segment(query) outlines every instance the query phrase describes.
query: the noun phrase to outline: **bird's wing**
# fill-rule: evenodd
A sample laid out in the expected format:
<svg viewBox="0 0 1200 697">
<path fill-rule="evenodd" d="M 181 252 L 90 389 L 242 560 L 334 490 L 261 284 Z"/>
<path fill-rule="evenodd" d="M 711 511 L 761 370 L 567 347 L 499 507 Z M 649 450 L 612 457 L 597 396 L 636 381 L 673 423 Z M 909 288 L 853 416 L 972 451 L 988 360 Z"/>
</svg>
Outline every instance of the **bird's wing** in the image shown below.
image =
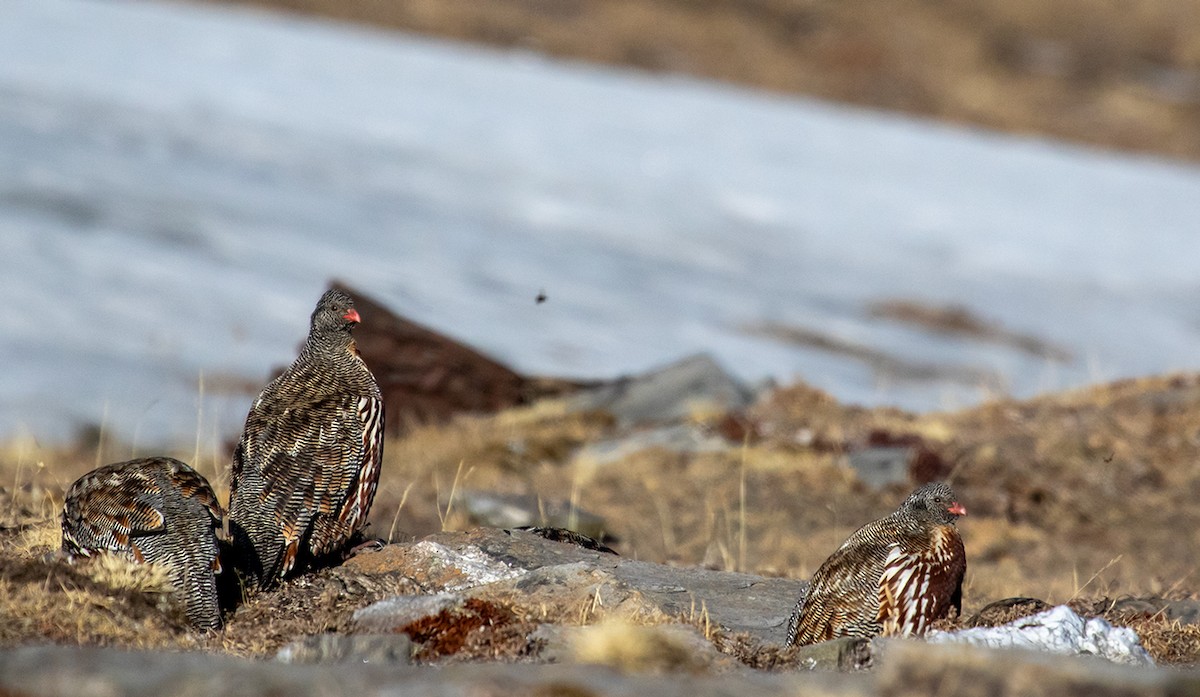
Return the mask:
<svg viewBox="0 0 1200 697">
<path fill-rule="evenodd" d="M 867 624 L 873 619 L 875 594 L 880 556 L 873 552 L 874 547 L 856 533 L 826 560 L 812 577 L 807 594 L 797 608 L 789 634 L 789 644 L 803 644 L 814 643 L 847 634 L 869 636 L 871 631 Z"/>
<path fill-rule="evenodd" d="M 246 468 L 253 468 L 255 479 L 261 483 L 257 496 L 257 507 L 270 513 L 285 551 L 278 574 L 287 574 L 308 536 L 317 534 L 310 528 L 315 518 L 337 517 L 364 459 L 363 425 L 357 416 L 357 397 L 344 394 L 305 401 L 291 400 L 286 408 L 261 408 L 263 399 L 251 410 L 243 433 L 235 480 L 241 479 Z"/>
<path fill-rule="evenodd" d="M 154 473 L 145 468 L 115 468 L 110 466 L 95 470 L 76 482 L 66 496 L 63 518 L 63 549 L 69 553 L 85 555 L 102 550 L 137 554 L 130 542 L 134 537 L 165 532 L 165 519 L 163 511 L 164 493 L 161 483 Z"/>
</svg>

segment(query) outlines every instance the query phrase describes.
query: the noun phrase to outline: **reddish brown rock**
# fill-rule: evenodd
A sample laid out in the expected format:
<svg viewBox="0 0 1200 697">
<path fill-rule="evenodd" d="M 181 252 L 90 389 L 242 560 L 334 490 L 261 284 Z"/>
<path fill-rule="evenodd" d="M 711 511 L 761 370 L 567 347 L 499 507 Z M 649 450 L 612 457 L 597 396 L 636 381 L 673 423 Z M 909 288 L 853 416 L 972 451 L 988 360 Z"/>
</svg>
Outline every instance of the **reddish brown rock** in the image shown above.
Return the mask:
<svg viewBox="0 0 1200 697">
<path fill-rule="evenodd" d="M 350 294 L 363 320 L 354 333 L 362 356 L 379 383 L 386 406 L 386 428 L 389 433 L 400 433 L 417 424 L 440 423 L 459 413 L 491 413 L 530 402 L 540 397 L 571 391 L 581 385 L 573 381 L 523 376 L 502 363 L 463 343 L 396 314 L 374 299 L 339 282 L 331 285 Z"/>
</svg>

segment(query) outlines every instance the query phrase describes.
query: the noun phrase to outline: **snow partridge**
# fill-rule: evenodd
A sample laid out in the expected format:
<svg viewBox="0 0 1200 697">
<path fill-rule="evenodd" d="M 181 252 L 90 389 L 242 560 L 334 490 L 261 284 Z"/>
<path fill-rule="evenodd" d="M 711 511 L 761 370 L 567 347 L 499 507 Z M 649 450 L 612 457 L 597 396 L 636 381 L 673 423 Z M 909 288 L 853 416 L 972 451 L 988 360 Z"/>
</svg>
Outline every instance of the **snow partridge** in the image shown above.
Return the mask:
<svg viewBox="0 0 1200 697">
<path fill-rule="evenodd" d="M 961 613 L 962 583 L 966 566 L 965 548 L 954 521 L 967 513 L 949 486 L 943 483 L 932 483 L 915 490 L 893 514 L 859 528 L 820 566 L 812 578 L 806 595 L 797 603 L 788 626 L 787 645 L 806 645 L 843 636 L 922 636 L 933 621 L 946 617 L 952 608 Z"/>
<path fill-rule="evenodd" d="M 292 364 L 264 388 L 252 405 L 233 457 L 230 503 L 230 529 L 240 570 L 250 587 L 269 588 L 291 573 L 318 559 L 343 550 L 352 535 L 364 525 L 375 494 L 383 452 L 384 409 L 379 386 L 359 354 L 350 330 L 361 321 L 349 295 L 339 290 L 326 291 L 312 314 L 306 343 Z"/>
<path fill-rule="evenodd" d="M 74 482 L 66 494 L 62 518 L 62 550 L 72 556 L 91 556 L 100 552 L 114 553 L 135 562 L 160 564 L 166 568 L 191 624 L 200 629 L 215 629 L 222 626 L 215 575 L 221 571 L 217 534 L 222 518 L 222 511 L 209 484 L 200 474 L 184 463 L 168 457 L 155 457 L 112 464 L 92 470 Z"/>
</svg>

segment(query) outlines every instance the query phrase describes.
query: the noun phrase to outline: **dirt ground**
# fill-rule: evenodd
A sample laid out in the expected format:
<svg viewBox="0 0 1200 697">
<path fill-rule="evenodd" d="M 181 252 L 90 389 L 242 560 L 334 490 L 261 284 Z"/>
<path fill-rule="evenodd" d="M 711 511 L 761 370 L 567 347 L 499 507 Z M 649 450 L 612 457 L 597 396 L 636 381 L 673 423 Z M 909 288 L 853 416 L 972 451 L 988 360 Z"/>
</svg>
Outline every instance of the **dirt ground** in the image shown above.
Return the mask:
<svg viewBox="0 0 1200 697">
<path fill-rule="evenodd" d="M 1045 135 L 1122 150 L 1142 151 L 1194 160 L 1200 158 L 1200 5 L 1192 0 L 954 0 L 934 3 L 917 0 L 862 0 L 858 2 L 822 2 L 818 0 L 399 0 L 392 2 L 357 0 L 203 0 L 255 5 L 581 60 L 700 77 L 1017 133 Z"/>
<path fill-rule="evenodd" d="M 703 427 L 728 439 L 728 448 L 696 455 L 649 449 L 603 465 L 575 457 L 579 446 L 615 435 L 614 422 L 603 414 L 571 414 L 554 402 L 417 429 L 387 444 L 384 472 L 371 517 L 371 535 L 400 541 L 476 524 L 464 515 L 463 492 L 473 490 L 533 494 L 548 502 L 564 500 L 605 518 L 619 554 L 647 560 L 806 579 L 854 528 L 892 510 L 912 485 L 870 489 L 849 468 L 846 454 L 866 444 L 907 444 L 920 453 L 913 470 L 917 478 L 949 477 L 970 514 L 959 522 L 968 552 L 964 620 L 995 600 L 1018 596 L 1074 605 L 1138 628 L 1157 660 L 1191 665 L 1200 661 L 1200 629 L 1113 605 L 1123 598 L 1197 599 L 1200 532 L 1200 375 L 1188 374 L 1122 382 L 1020 402 L 1001 401 L 958 412 L 921 415 L 848 406 L 802 384 L 776 390 L 744 413 L 696 417 Z M 203 648 L 249 655 L 268 653 L 300 634 L 336 630 L 347 605 L 414 590 L 405 578 L 362 588 L 333 568 L 243 605 L 218 637 L 198 637 L 183 630 L 180 618 L 148 581 L 119 597 L 79 572 L 42 559 L 58 545 L 57 517 L 64 487 L 95 464 L 146 454 L 101 440 L 101 445 L 66 451 L 41 449 L 33 442 L 10 443 L 0 454 L 0 646 L 38 642 Z M 225 496 L 227 462 L 218 458 L 194 463 Z"/>
</svg>

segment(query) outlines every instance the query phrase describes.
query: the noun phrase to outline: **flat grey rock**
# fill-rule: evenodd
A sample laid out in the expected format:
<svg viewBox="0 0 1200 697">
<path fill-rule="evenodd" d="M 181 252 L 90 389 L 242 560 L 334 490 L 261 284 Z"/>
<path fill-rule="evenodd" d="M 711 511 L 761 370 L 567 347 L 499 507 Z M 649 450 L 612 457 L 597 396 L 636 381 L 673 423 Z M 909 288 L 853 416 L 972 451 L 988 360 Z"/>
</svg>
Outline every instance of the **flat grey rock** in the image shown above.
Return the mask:
<svg viewBox="0 0 1200 697">
<path fill-rule="evenodd" d="M 686 423 L 679 423 L 629 432 L 619 438 L 607 439 L 587 444 L 576 453 L 573 460 L 590 464 L 606 464 L 617 462 L 634 453 L 651 448 L 657 448 L 678 453 L 719 452 L 728 450 L 729 444 L 724 439 L 704 432 L 697 425 Z"/>
<path fill-rule="evenodd" d="M 622 378 L 578 393 L 568 400 L 568 406 L 578 410 L 603 410 L 609 412 L 624 426 L 660 423 L 673 423 L 685 419 L 697 410 L 711 411 L 716 410 L 725 411 L 745 408 L 753 400 L 753 392 L 739 380 L 726 371 L 708 354 L 697 354 L 640 375 Z"/>
<path fill-rule="evenodd" d="M 869 640 L 855 637 L 840 637 L 840 638 L 800 647 L 796 651 L 796 661 L 800 667 L 807 670 L 849 672 L 867 669 L 873 666 L 875 659 L 879 652 L 879 648 Z"/>
<path fill-rule="evenodd" d="M 1165 614 L 1168 619 L 1178 621 L 1182 624 L 1189 625 L 1195 625 L 1200 624 L 1200 600 L 1172 600 L 1165 603 Z"/>
<path fill-rule="evenodd" d="M 320 634 L 299 639 L 282 648 L 275 656 L 276 661 L 293 664 L 323 664 L 327 663 L 389 665 L 406 665 L 410 663 L 413 651 L 413 642 L 406 634 L 356 634 L 352 635 Z"/>
<path fill-rule="evenodd" d="M 527 526 L 538 526 L 568 529 L 598 539 L 603 538 L 608 529 L 606 521 L 600 516 L 572 505 L 569 501 L 541 498 L 531 495 L 507 494 L 468 490 L 461 493 L 460 500 L 471 521 L 477 525 L 499 528 L 513 528 Z"/>
<path fill-rule="evenodd" d="M 864 483 L 875 489 L 898 483 L 908 484 L 910 480 L 909 475 L 909 464 L 913 456 L 913 448 L 909 446 L 881 446 L 865 448 L 851 452 L 847 458 L 850 466 Z"/>
<path fill-rule="evenodd" d="M 537 607 L 539 603 L 568 603 L 569 599 L 593 596 L 608 609 L 630 602 L 670 617 L 704 620 L 732 632 L 745 632 L 762 641 L 781 643 L 786 635 L 786 622 L 795 603 L 808 585 L 805 581 L 712 570 L 696 567 L 677 567 L 629 559 L 539 537 L 528 532 L 480 528 L 466 533 L 441 533 L 429 537 L 417 544 L 444 551 L 446 565 L 466 557 L 482 568 L 507 570 L 501 579 L 492 574 L 472 586 L 472 594 L 509 592 L 514 600 Z"/>
<path fill-rule="evenodd" d="M 394 596 L 377 602 L 354 612 L 352 620 L 356 630 L 368 632 L 392 632 L 419 620 L 462 605 L 463 600 L 461 596 L 449 593 L 438 593 L 430 595 L 412 595 Z"/>
</svg>

